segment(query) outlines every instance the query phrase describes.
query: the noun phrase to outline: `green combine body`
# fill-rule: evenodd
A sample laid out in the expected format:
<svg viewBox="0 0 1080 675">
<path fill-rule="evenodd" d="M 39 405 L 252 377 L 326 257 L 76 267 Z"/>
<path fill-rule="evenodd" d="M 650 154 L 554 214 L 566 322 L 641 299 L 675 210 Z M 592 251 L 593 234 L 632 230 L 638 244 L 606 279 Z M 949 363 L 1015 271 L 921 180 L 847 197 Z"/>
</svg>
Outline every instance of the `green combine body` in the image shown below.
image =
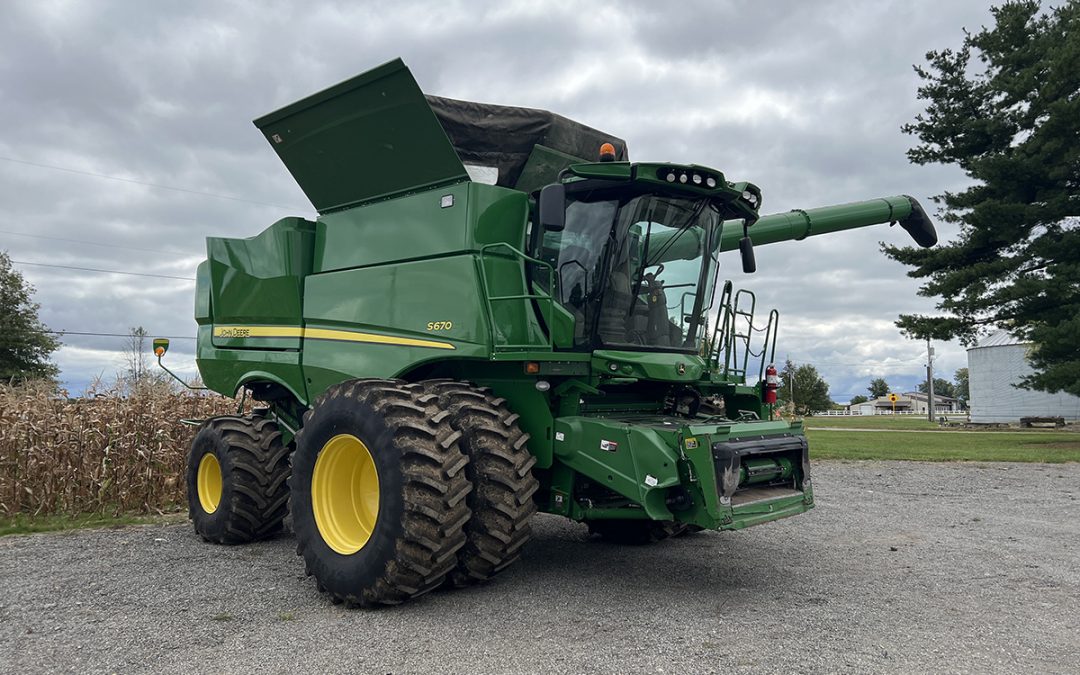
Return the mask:
<svg viewBox="0 0 1080 675">
<path fill-rule="evenodd" d="M 255 121 L 320 214 L 316 221 L 286 217 L 250 239 L 210 238 L 197 275 L 198 368 L 208 388 L 229 396 L 245 388 L 266 407 L 253 416 L 210 420 L 197 437 L 188 468 L 192 518 L 204 538 L 224 543 L 247 541 L 278 531 L 290 496 L 299 548 L 320 586 L 334 597 L 363 605 L 399 602 L 441 584 L 483 581 L 516 559 L 529 535 L 529 519 L 536 510 L 572 518 L 611 540 L 645 542 L 700 529 L 738 529 L 805 512 L 815 504 L 802 424 L 781 420 L 765 399 L 764 372 L 773 352 L 778 315 L 755 324 L 752 295 L 716 285 L 719 252 L 749 247 L 882 223 L 900 222 L 925 247 L 937 236 L 916 200 L 902 196 L 761 217 L 761 190 L 703 166 L 628 162 L 623 141 L 549 113 L 423 96 L 405 65 L 396 60 Z M 591 161 L 605 142 L 606 161 Z"/>
</svg>

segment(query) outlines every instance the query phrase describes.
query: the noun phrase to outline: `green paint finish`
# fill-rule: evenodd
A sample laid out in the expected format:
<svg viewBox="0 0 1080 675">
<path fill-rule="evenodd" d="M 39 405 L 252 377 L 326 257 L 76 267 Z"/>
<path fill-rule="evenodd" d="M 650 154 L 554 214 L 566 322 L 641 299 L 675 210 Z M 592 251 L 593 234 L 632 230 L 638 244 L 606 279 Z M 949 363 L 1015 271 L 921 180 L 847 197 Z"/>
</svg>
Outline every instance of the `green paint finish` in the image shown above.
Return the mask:
<svg viewBox="0 0 1080 675">
<path fill-rule="evenodd" d="M 258 119 L 255 123 L 318 211 L 324 213 L 403 192 L 468 180 L 465 168 L 411 74 L 399 58 Z"/>
<path fill-rule="evenodd" d="M 800 514 L 813 508 L 812 500 L 805 496 L 793 496 L 741 507 L 735 507 L 731 513 L 732 518 L 730 522 L 724 524 L 721 529 L 728 530 L 736 530 Z"/>
<path fill-rule="evenodd" d="M 573 164 L 582 162 L 585 158 L 578 158 L 539 144 L 534 146 L 532 151 L 514 187 L 524 193 L 530 193 L 538 190 L 548 184 L 556 182 L 560 172 Z"/>
<path fill-rule="evenodd" d="M 574 164 L 568 168 L 573 175 L 583 178 L 630 181 L 632 177 L 632 170 L 633 164 L 629 162 L 587 162 L 589 163 Z"/>
<path fill-rule="evenodd" d="M 308 277 L 305 290 L 304 319 L 308 328 L 345 329 L 370 332 L 414 339 L 447 342 L 462 350 L 468 345 L 481 346 L 479 353 L 486 356 L 489 338 L 481 307 L 475 255 L 460 255 L 316 274 Z M 389 373 L 406 369 L 409 359 L 421 354 L 421 360 L 432 356 L 433 349 L 392 358 L 396 365 L 386 365 Z M 325 341 L 307 340 L 304 348 L 319 346 Z M 458 353 L 439 353 L 439 357 L 459 357 Z M 361 349 L 377 346 L 364 344 Z M 306 357 L 305 364 L 315 363 Z"/>
<path fill-rule="evenodd" d="M 513 190 L 476 183 L 462 183 L 408 195 L 392 200 L 377 202 L 321 216 L 316 227 L 314 271 L 318 273 L 428 257 L 443 256 L 478 249 L 483 245 L 505 242 L 519 249 L 523 247 L 523 235 L 528 215 L 528 196 Z"/>
<path fill-rule="evenodd" d="M 211 305 L 211 291 L 210 262 L 206 260 L 198 265 L 196 271 L 196 286 L 194 308 L 194 317 L 198 325 L 209 324 L 212 320 Z"/>
<path fill-rule="evenodd" d="M 912 214 L 912 201 L 907 196 L 894 196 L 845 204 L 763 216 L 749 228 L 749 235 L 755 246 L 801 239 L 811 236 L 902 220 Z M 737 221 L 725 221 L 719 251 L 737 250 L 743 234 L 742 223 Z"/>
<path fill-rule="evenodd" d="M 794 463 L 790 458 L 782 457 L 777 459 L 767 458 L 751 458 L 742 462 L 740 469 L 740 484 L 749 485 L 772 482 L 778 480 L 788 480 L 794 476 Z"/>
<path fill-rule="evenodd" d="M 675 449 L 676 433 L 609 419 L 579 416 L 558 418 L 555 422 L 555 457 L 570 468 L 640 505 L 652 519 L 669 520 L 673 517 L 665 504 L 667 489 L 680 484 L 677 466 L 679 458 Z"/>
<path fill-rule="evenodd" d="M 490 325 L 494 350 L 500 350 L 543 349 L 551 344 L 538 319 L 534 306 L 533 293 L 527 284 L 522 259 L 504 247 L 488 249 L 478 259 L 479 269 L 482 275 L 481 296 L 487 300 L 485 311 Z M 546 318 L 550 317 L 550 303 L 545 303 L 549 311 Z"/>
<path fill-rule="evenodd" d="M 541 362 L 548 361 L 570 361 L 587 363 L 591 361 L 592 357 L 592 353 L 586 352 L 559 352 L 537 351 L 514 351 L 516 352 L 498 353 L 492 354 L 492 360 L 501 361 L 512 361 L 516 362 L 537 361 Z M 586 374 L 592 371 L 586 366 Z"/>
<path fill-rule="evenodd" d="M 520 250 L 524 250 L 524 235 L 529 215 L 529 204 L 527 195 L 515 190 L 478 183 L 468 183 L 468 221 L 471 225 L 466 232 L 466 249 L 479 250 L 482 246 L 500 243 L 506 243 Z"/>
<path fill-rule="evenodd" d="M 577 326 L 574 315 L 562 305 L 554 302 L 551 306 L 551 313 L 545 317 L 552 329 L 552 343 L 555 349 L 573 349 Z"/>
<path fill-rule="evenodd" d="M 363 377 L 396 377 L 402 370 L 419 367 L 447 360 L 447 356 L 433 354 L 431 350 L 416 348 L 379 345 L 362 345 L 351 343 L 336 343 L 328 341 L 308 341 L 305 346 L 303 371 L 310 391 L 320 393 L 330 386 L 348 379 Z M 459 350 L 453 358 L 473 356 L 482 358 L 480 347 L 466 347 Z"/>
<path fill-rule="evenodd" d="M 382 264 L 403 260 L 460 253 L 466 250 L 469 230 L 468 219 L 469 183 L 417 193 L 393 200 L 373 203 L 320 217 L 317 224 L 313 270 L 317 273 Z"/>
<path fill-rule="evenodd" d="M 608 350 L 597 350 L 593 352 L 592 366 L 598 374 L 608 377 L 633 377 L 665 382 L 689 382 L 701 380 L 705 371 L 705 360 L 696 354 L 653 352 L 639 352 Z"/>
<path fill-rule="evenodd" d="M 583 477 L 628 499 L 651 519 L 670 519 L 710 529 L 734 529 L 807 510 L 812 507 L 812 494 L 808 482 L 803 493 L 793 496 L 780 492 L 777 498 L 754 502 L 743 506 L 721 503 L 717 488 L 718 480 L 712 450 L 713 443 L 746 438 L 778 437 L 792 432 L 792 426 L 779 422 L 688 425 L 680 418 L 639 416 L 633 417 L 563 416 L 555 419 L 554 459 L 557 470 L 552 472 L 548 510 L 578 519 L 618 517 L 615 513 L 602 514 L 575 492 L 575 486 Z M 789 458 L 752 455 L 743 460 L 741 486 L 754 487 L 778 481 L 801 481 L 801 468 Z M 675 511 L 666 503 L 674 489 L 686 491 L 690 502 Z M 777 467 L 769 474 L 768 467 Z"/>
<path fill-rule="evenodd" d="M 584 164 L 576 164 L 569 167 L 570 173 L 580 178 L 633 182 L 640 188 L 652 188 L 669 192 L 682 193 L 692 198 L 709 197 L 729 204 L 742 217 L 754 220 L 758 217 L 757 211 L 761 203 L 761 190 L 750 182 L 728 183 L 721 171 L 697 165 L 683 165 L 659 163 L 597 162 Z M 754 197 L 754 202 L 748 202 L 743 197 L 747 191 Z"/>
<path fill-rule="evenodd" d="M 300 326 L 304 278 L 311 272 L 312 247 L 314 240 L 314 224 L 301 218 L 284 218 L 257 235 L 248 239 L 207 238 L 209 299 L 215 325 L 261 325 Z M 299 349 L 299 338 L 243 344 L 230 339 L 215 339 L 214 344 L 221 347 L 244 346 L 267 348 Z M 196 315 L 206 310 L 197 306 Z M 197 301 L 197 305 L 207 302 L 204 298 Z M 201 320 L 208 323 L 209 315 Z M 199 279 L 200 290 L 204 287 Z"/>
<path fill-rule="evenodd" d="M 717 477 L 711 449 L 712 443 L 724 439 L 726 431 L 724 427 L 689 427 L 683 429 L 679 439 L 682 455 L 679 467 L 682 483 L 689 493 L 693 502 L 693 508 L 684 513 L 678 513 L 679 520 L 708 529 L 717 529 L 725 522 L 725 518 L 730 519 L 730 508 L 720 504 L 717 488 Z M 685 440 L 694 438 L 696 447 L 688 447 Z"/>
<path fill-rule="evenodd" d="M 210 338 L 211 326 L 199 326 L 196 362 L 205 385 L 210 389 L 228 396 L 234 395 L 241 386 L 248 382 L 261 381 L 277 383 L 289 390 L 303 406 L 308 402 L 307 390 L 300 364 L 300 351 L 271 350 L 227 349 L 214 347 Z"/>
<path fill-rule="evenodd" d="M 760 436 L 770 436 L 788 433 L 794 433 L 795 426 L 783 420 L 768 421 L 762 420 L 760 421 L 754 421 L 734 423 L 729 426 L 729 439 L 737 439 Z"/>
</svg>

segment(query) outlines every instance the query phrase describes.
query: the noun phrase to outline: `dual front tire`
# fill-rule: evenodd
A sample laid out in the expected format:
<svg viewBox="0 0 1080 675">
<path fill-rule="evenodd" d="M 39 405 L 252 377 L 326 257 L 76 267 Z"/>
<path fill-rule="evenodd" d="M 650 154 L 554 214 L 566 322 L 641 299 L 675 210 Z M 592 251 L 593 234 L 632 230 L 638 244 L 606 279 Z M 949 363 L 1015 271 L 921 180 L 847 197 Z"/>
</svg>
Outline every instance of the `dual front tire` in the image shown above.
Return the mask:
<svg viewBox="0 0 1080 675">
<path fill-rule="evenodd" d="M 292 511 L 298 551 L 319 587 L 335 600 L 361 606 L 399 603 L 444 585 L 462 586 L 485 581 L 515 561 L 531 535 L 531 516 L 537 511 L 532 499 L 538 485 L 531 472 L 535 460 L 526 448 L 527 439 L 502 399 L 459 381 L 433 381 L 411 384 L 389 380 L 351 380 L 328 388 L 305 417 L 293 460 Z"/>
<path fill-rule="evenodd" d="M 307 573 L 336 600 L 362 606 L 398 603 L 439 586 L 456 564 L 456 553 L 465 543 L 464 527 L 471 514 L 465 499 L 472 488 L 464 472 L 468 461 L 456 444 L 460 435 L 449 425 L 448 414 L 419 399 L 418 391 L 389 380 L 352 380 L 329 388 L 306 415 L 293 460 L 292 501 L 294 533 Z"/>
<path fill-rule="evenodd" d="M 267 537 L 279 532 L 288 509 L 306 571 L 334 601 L 363 606 L 399 603 L 441 586 L 465 586 L 486 581 L 516 561 L 530 536 L 538 483 L 532 473 L 535 460 L 526 447 L 528 438 L 503 400 L 464 382 L 441 380 L 409 384 L 397 380 L 358 379 L 328 387 L 306 414 L 291 459 L 272 420 L 246 417 L 222 417 L 206 423 L 193 443 L 188 472 L 189 507 L 197 533 L 214 543 L 242 543 Z"/>
</svg>

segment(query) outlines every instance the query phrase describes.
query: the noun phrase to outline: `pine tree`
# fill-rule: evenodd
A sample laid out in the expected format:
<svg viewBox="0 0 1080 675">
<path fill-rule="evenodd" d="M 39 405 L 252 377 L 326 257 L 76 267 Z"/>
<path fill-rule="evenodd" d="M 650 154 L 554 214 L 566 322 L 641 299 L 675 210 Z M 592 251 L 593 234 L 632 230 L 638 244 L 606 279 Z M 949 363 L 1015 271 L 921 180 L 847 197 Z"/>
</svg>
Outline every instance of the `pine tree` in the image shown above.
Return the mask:
<svg viewBox="0 0 1080 675">
<path fill-rule="evenodd" d="M 928 66 L 915 68 L 923 82 L 918 95 L 928 102 L 926 111 L 902 129 L 922 141 L 907 154 L 915 164 L 956 164 L 975 182 L 962 192 L 948 192 L 934 199 L 943 206 L 944 220 L 961 225 L 957 240 L 930 249 L 884 246 L 885 254 L 913 268 L 908 275 L 926 280 L 919 294 L 937 298 L 941 316 L 901 315 L 897 324 L 910 338 L 943 340 L 958 337 L 968 345 L 992 327 L 1004 328 L 1035 344 L 1030 359 L 1036 373 L 1024 380 L 1023 386 L 1053 392 L 1064 390 L 1080 396 L 1080 66 L 1080 1 L 1070 0 L 1044 11 L 1036 1 L 1012 2 L 992 9 L 995 25 L 966 35 L 961 48 L 928 52 Z"/>
</svg>

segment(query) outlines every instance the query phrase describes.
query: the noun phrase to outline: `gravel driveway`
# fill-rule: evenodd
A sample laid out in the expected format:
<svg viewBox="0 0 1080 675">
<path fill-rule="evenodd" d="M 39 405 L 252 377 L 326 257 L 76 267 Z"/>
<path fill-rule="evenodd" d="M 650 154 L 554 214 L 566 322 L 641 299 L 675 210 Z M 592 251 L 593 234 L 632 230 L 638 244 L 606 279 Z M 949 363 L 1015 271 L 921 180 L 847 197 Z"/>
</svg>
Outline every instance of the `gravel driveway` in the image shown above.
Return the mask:
<svg viewBox="0 0 1080 675">
<path fill-rule="evenodd" d="M 318 594 L 287 538 L 237 548 L 204 545 L 186 524 L 0 538 L 0 669 L 6 672 L 65 671 L 92 672 L 465 672 L 946 671 L 1080 671 L 1080 465 L 964 464 L 823 461 L 815 464 L 818 507 L 809 514 L 735 533 L 704 533 L 643 548 L 623 548 L 587 539 L 584 527 L 542 515 L 524 559 L 489 586 L 467 591 L 438 592 L 403 606 L 374 611 L 346 610 Z"/>
</svg>

